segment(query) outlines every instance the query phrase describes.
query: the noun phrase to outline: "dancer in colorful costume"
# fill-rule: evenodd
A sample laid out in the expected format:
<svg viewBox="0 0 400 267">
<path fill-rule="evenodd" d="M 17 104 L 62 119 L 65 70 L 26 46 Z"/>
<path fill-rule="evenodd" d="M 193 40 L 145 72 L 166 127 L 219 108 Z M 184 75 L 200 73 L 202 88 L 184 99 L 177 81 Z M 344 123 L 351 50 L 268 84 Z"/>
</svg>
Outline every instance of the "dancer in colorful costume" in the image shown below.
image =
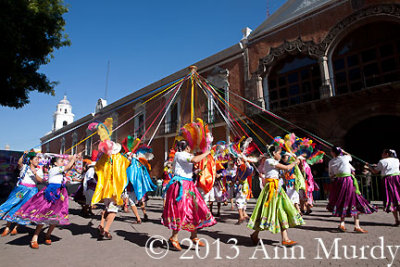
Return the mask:
<svg viewBox="0 0 400 267">
<path fill-rule="evenodd" d="M 376 167 L 374 167 L 368 164 L 366 167 L 370 169 L 373 173 L 378 174 L 380 173 L 384 180 L 382 180 L 385 190 L 384 205 L 384 209 L 387 213 L 392 212 L 395 220 L 394 226 L 400 226 L 400 222 L 399 218 L 400 212 L 400 181 L 399 160 L 397 157 L 396 151 L 392 149 L 385 149 L 382 154 L 382 158 L 379 162 Z"/>
<path fill-rule="evenodd" d="M 238 210 L 239 215 L 238 222 L 235 224 L 240 225 L 244 221 L 249 218 L 248 214 L 246 212 L 247 204 L 247 200 L 251 198 L 252 194 L 250 185 L 252 176 L 254 168 L 250 164 L 247 158 L 243 155 L 239 155 L 237 162 L 237 173 L 236 178 L 239 183 L 236 198 L 236 206 Z"/>
<path fill-rule="evenodd" d="M 64 166 L 64 158 L 55 157 L 51 159 L 51 167 L 49 171 L 49 184 L 36 194 L 28 201 L 16 212 L 16 216 L 24 220 L 37 224 L 34 234 L 30 243 L 30 248 L 37 249 L 39 248 L 38 241 L 38 237 L 44 225 L 50 225 L 45 236 L 45 245 L 51 245 L 51 234 L 56 225 L 65 225 L 69 224 L 68 213 L 69 206 L 68 193 L 65 187 L 65 173 L 72 168 L 78 156 L 74 154 L 66 166 Z"/>
<path fill-rule="evenodd" d="M 300 168 L 306 181 L 306 191 L 305 189 L 306 197 L 306 201 L 303 202 L 301 208 L 303 214 L 306 215 L 310 214 L 312 212 L 311 208 L 313 207 L 314 198 L 313 200 L 313 192 L 319 190 L 319 185 L 315 182 L 310 165 L 317 163 L 321 163 L 325 154 L 324 152 L 320 151 L 316 151 L 312 145 L 312 141 L 307 139 L 302 139 L 302 144 L 296 154 L 300 160 Z"/>
<path fill-rule="evenodd" d="M 277 233 L 281 232 L 282 240 L 282 245 L 287 246 L 292 246 L 296 244 L 296 242 L 289 239 L 287 231 L 288 228 L 295 227 L 304 224 L 304 222 L 301 216 L 292 203 L 285 192 L 279 185 L 279 170 L 283 170 L 288 171 L 296 166 L 300 162 L 297 160 L 288 165 L 279 164 L 281 157 L 282 147 L 277 143 L 275 143 L 268 148 L 269 157 L 265 162 L 264 171 L 264 177 L 263 181 L 264 187 L 257 201 L 256 205 L 248 223 L 247 227 L 251 229 L 255 230 L 251 236 L 252 241 L 255 245 L 259 243 L 259 232 L 262 231 L 267 230 L 273 233 Z"/>
<path fill-rule="evenodd" d="M 216 176 L 213 187 L 212 188 L 208 193 L 204 195 L 204 199 L 209 206 L 210 211 L 214 216 L 213 209 L 213 203 L 217 201 L 217 212 L 216 217 L 220 217 L 220 213 L 221 203 L 223 203 L 227 200 L 225 195 L 226 189 L 223 183 L 223 179 L 224 175 L 223 174 L 225 170 L 222 164 L 222 163 L 217 161 L 216 168 Z"/>
<path fill-rule="evenodd" d="M 118 206 L 123 205 L 122 193 L 127 182 L 127 169 L 130 164 L 130 162 L 125 156 L 120 153 L 121 149 L 121 145 L 110 140 L 112 132 L 112 118 L 107 118 L 104 123 L 91 123 L 88 128 L 91 130 L 97 130 L 101 141 L 98 146 L 98 151 L 104 153 L 97 162 L 95 166 L 95 170 L 98 179 L 95 191 L 93 195 L 91 204 L 93 205 L 102 201 L 104 202 L 105 208 L 101 215 L 101 221 L 98 227 L 99 233 L 99 239 L 112 239 L 110 232 L 110 227 L 116 216 L 118 211 Z"/>
<path fill-rule="evenodd" d="M 231 210 L 234 210 L 234 200 L 236 196 L 237 187 L 235 181 L 235 180 L 237 173 L 237 168 L 233 160 L 229 160 L 227 168 L 225 170 L 225 175 L 224 180 L 225 178 L 226 195 L 226 199 L 230 200 L 231 206 Z"/>
<path fill-rule="evenodd" d="M 289 198 L 299 213 L 300 213 L 300 197 L 298 191 L 297 191 L 295 186 L 296 182 L 296 176 L 295 172 L 296 168 L 291 168 L 291 169 L 284 171 L 282 171 L 285 185 L 286 189 L 286 193 Z M 289 165 L 294 162 L 294 158 L 292 155 L 291 157 L 289 153 L 281 152 L 283 153 L 282 158 L 283 165 Z"/>
<path fill-rule="evenodd" d="M 174 248 L 180 251 L 181 249 L 178 239 L 178 234 L 180 230 L 186 230 L 191 232 L 191 240 L 201 246 L 206 245 L 197 238 L 197 230 L 204 227 L 208 227 L 213 225 L 217 222 L 212 215 L 193 181 L 193 164 L 198 163 L 209 155 L 211 151 L 207 151 L 199 155 L 195 156 L 191 153 L 191 148 L 185 139 L 177 142 L 177 151 L 174 158 L 173 169 L 174 176 L 166 187 L 166 199 L 164 209 L 162 216 L 162 224 L 172 230 L 172 235 L 169 240 L 172 244 Z"/>
<path fill-rule="evenodd" d="M 135 215 L 137 219 L 137 223 L 141 223 L 140 217 L 138 213 L 136 205 L 140 204 L 144 205 L 144 203 L 140 203 L 139 200 L 143 200 L 148 192 L 154 191 L 156 189 L 156 185 L 154 185 L 150 177 L 149 172 L 151 169 L 149 162 L 153 157 L 152 150 L 151 148 L 145 145 L 138 146 L 138 148 L 134 147 L 135 150 L 131 157 L 131 163 L 127 170 L 127 176 L 128 180 L 125 186 L 126 190 L 126 197 L 132 210 Z M 145 213 L 145 209 L 142 208 L 144 213 L 144 221 L 148 220 L 147 214 Z"/>
<path fill-rule="evenodd" d="M 231 156 L 238 159 L 236 161 L 237 168 L 235 180 L 238 184 L 235 203 L 238 210 L 239 216 L 238 220 L 237 225 L 241 224 L 244 221 L 249 218 L 248 214 L 246 212 L 247 202 L 252 196 L 251 186 L 252 182 L 252 176 L 254 169 L 250 164 L 250 162 L 256 163 L 257 159 L 249 156 L 255 151 L 255 145 L 250 137 L 245 140 L 241 149 L 241 143 L 245 138 L 244 136 L 238 140 L 236 137 L 236 141 L 230 143 L 228 147 L 230 155 Z"/>
<path fill-rule="evenodd" d="M 342 232 L 348 231 L 345 227 L 345 217 L 354 217 L 354 222 L 355 226 L 354 231 L 360 233 L 366 233 L 368 232 L 360 227 L 359 214 L 370 214 L 376 211 L 374 207 L 370 205 L 368 201 L 362 196 L 359 190 L 358 183 L 352 172 L 352 167 L 350 163 L 352 161 L 352 157 L 346 152 L 345 152 L 339 147 L 334 146 L 331 150 L 331 154 L 333 159 L 329 161 L 329 175 L 335 181 L 330 185 L 332 185 L 327 208 L 333 215 L 341 218 L 338 230 Z"/>
<path fill-rule="evenodd" d="M 13 222 L 17 223 L 11 232 L 11 236 L 17 234 L 17 230 L 18 224 L 27 224 L 27 221 L 21 220 L 14 216 L 15 212 L 17 212 L 21 206 L 25 204 L 28 200 L 38 192 L 38 190 L 36 186 L 38 182 L 41 183 L 43 178 L 43 174 L 42 169 L 38 168 L 39 160 L 35 152 L 29 152 L 29 154 L 26 150 L 18 161 L 18 166 L 20 170 L 19 180 L 18 178 L 17 186 L 13 189 L 8 198 L 0 207 L 0 219 L 7 221 L 6 227 L 5 228 L 1 235 L 2 237 L 8 235 L 10 232 L 10 227 Z"/>
</svg>

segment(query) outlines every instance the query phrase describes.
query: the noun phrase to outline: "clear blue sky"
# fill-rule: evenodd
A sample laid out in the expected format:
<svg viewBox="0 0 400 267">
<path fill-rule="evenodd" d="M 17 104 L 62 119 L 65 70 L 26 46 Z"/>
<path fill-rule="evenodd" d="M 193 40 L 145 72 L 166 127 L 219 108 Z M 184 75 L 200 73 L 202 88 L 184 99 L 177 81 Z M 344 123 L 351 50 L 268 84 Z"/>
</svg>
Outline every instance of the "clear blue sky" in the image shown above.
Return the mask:
<svg viewBox="0 0 400 267">
<path fill-rule="evenodd" d="M 242 36 L 241 30 L 245 27 L 254 29 L 266 19 L 267 3 L 269 3 L 271 14 L 286 0 L 260 0 L 244 1 L 236 0 L 170 1 L 138 1 L 124 0 L 116 1 L 94 0 L 68 0 L 69 11 L 64 17 L 66 21 L 66 31 L 72 43 L 70 47 L 64 47 L 54 53 L 55 58 L 41 69 L 51 80 L 60 82 L 56 89 L 56 96 L 34 93 L 30 94 L 31 103 L 20 109 L 0 107 L 0 115 L 3 120 L 3 129 L 0 133 L 0 149 L 4 149 L 5 145 L 9 144 L 12 150 L 24 150 L 40 144 L 39 138 L 51 130 L 53 113 L 59 100 L 66 94 L 72 105 L 72 109 L 76 120 L 94 111 L 97 99 L 104 96 L 107 65 L 107 61 L 110 60 L 108 104 L 198 61 L 214 54 L 239 42 Z"/>
</svg>

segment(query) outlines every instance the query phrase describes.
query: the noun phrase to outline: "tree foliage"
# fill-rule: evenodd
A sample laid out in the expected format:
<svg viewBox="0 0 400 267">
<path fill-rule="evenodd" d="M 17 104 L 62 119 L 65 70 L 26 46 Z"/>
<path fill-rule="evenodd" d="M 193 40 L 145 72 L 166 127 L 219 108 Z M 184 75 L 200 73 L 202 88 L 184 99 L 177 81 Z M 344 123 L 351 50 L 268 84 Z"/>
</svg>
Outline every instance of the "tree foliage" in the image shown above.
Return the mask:
<svg viewBox="0 0 400 267">
<path fill-rule="evenodd" d="M 52 57 L 52 54 L 54 50 L 71 44 L 68 37 L 64 32 L 65 21 L 62 15 L 69 11 L 62 0 L 0 0 L 0 92 L 0 105 L 11 107 L 20 108 L 29 102 L 29 91 L 36 91 L 54 95 L 54 88 L 57 83 L 48 79 L 45 74 L 38 72 L 40 66 L 48 63 Z"/>
</svg>

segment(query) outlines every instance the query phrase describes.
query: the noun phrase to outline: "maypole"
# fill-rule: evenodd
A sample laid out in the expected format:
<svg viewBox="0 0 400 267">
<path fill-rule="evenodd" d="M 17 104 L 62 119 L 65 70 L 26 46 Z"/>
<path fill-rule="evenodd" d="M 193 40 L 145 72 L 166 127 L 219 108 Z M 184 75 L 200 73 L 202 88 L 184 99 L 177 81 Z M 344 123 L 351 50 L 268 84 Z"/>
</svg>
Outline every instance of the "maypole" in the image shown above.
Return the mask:
<svg viewBox="0 0 400 267">
<path fill-rule="evenodd" d="M 192 65 L 192 66 L 189 67 L 189 69 L 191 73 L 190 76 L 191 74 L 191 122 L 194 122 L 194 84 L 195 86 L 194 80 L 194 76 L 197 70 L 197 66 Z"/>
</svg>

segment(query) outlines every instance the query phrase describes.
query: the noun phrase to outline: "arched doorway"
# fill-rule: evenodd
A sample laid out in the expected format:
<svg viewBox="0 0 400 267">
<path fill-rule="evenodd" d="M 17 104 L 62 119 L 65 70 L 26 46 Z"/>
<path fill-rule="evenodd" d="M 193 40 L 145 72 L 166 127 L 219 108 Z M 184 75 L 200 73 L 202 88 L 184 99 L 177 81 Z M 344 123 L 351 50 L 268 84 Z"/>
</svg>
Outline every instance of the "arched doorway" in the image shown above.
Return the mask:
<svg viewBox="0 0 400 267">
<path fill-rule="evenodd" d="M 345 149 L 355 155 L 370 163 L 377 163 L 380 159 L 382 150 L 386 148 L 390 148 L 394 149 L 398 152 L 400 152 L 400 143 L 399 139 L 400 135 L 400 116 L 387 115 L 385 116 L 376 116 L 365 120 L 353 126 L 347 133 L 345 137 Z"/>
<path fill-rule="evenodd" d="M 343 94 L 386 83 L 400 80 L 400 24 L 393 21 L 378 21 L 369 23 L 355 29 L 345 36 L 338 44 L 332 54 L 332 64 L 335 88 L 336 95 Z"/>
</svg>

